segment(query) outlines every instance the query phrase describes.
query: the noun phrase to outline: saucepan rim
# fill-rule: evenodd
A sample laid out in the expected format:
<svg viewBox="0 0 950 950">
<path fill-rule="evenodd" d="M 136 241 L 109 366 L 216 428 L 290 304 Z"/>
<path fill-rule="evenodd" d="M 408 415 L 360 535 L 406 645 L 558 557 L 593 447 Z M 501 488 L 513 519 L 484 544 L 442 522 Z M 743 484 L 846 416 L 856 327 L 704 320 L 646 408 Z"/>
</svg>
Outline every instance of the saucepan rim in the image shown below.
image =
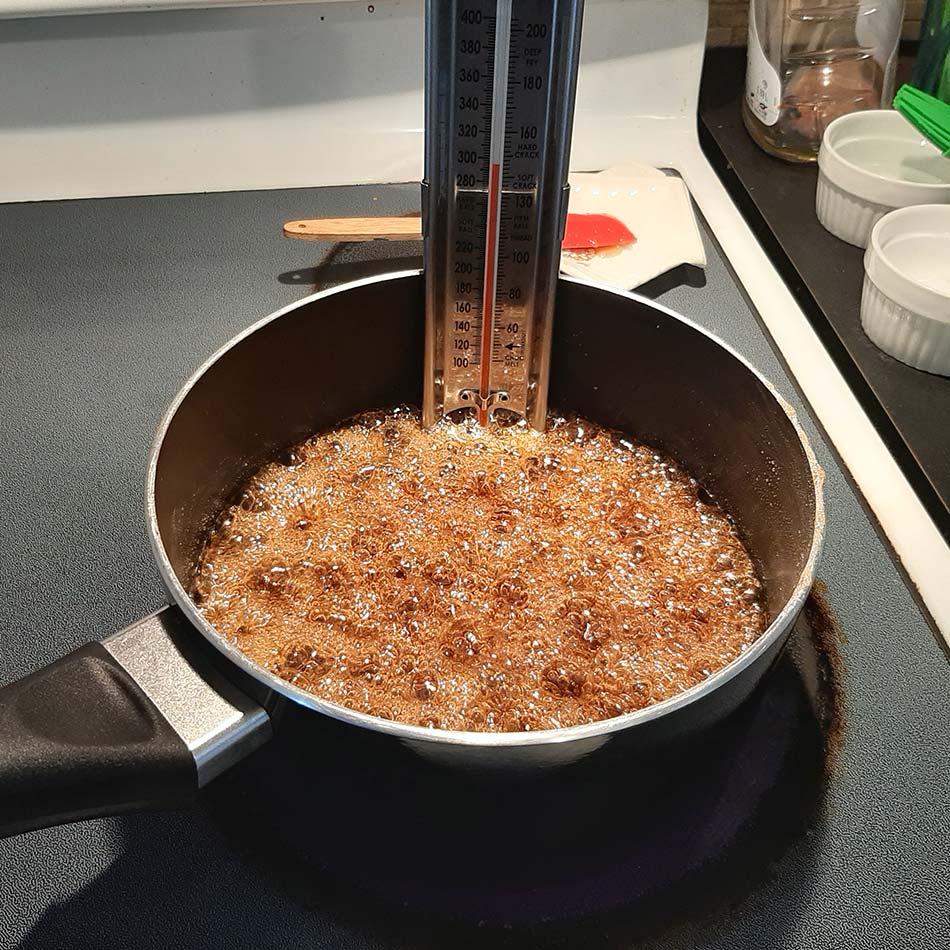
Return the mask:
<svg viewBox="0 0 950 950">
<path fill-rule="evenodd" d="M 146 483 L 146 511 L 148 534 L 161 575 L 172 597 L 193 626 L 232 663 L 270 689 L 307 708 L 350 724 L 405 740 L 455 746 L 509 748 L 553 745 L 598 738 L 655 720 L 702 699 L 744 671 L 786 633 L 803 606 L 813 584 L 824 537 L 825 519 L 823 496 L 824 473 L 793 407 L 782 398 L 773 385 L 732 347 L 690 319 L 644 297 L 584 279 L 561 276 L 561 281 L 602 291 L 640 303 L 686 325 L 725 350 L 763 384 L 790 419 L 809 464 L 815 498 L 814 528 L 809 554 L 796 585 L 786 604 L 752 645 L 726 667 L 683 693 L 642 709 L 592 723 L 556 729 L 521 732 L 472 732 L 435 729 L 372 716 L 320 698 L 254 663 L 207 622 L 176 575 L 164 546 L 158 523 L 155 499 L 157 467 L 166 435 L 180 406 L 200 379 L 224 355 L 266 325 L 311 303 L 376 283 L 421 278 L 423 271 L 415 269 L 379 275 L 343 284 L 309 295 L 268 315 L 239 333 L 214 353 L 187 380 L 168 407 L 158 427 L 149 458 Z"/>
</svg>

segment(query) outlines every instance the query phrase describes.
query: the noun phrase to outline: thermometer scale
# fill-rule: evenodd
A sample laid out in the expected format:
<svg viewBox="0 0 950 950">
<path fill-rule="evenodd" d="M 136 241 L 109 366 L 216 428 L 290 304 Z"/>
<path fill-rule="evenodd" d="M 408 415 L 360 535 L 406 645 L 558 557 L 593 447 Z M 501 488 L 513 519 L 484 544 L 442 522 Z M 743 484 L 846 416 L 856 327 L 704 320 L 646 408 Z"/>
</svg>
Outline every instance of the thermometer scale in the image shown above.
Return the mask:
<svg viewBox="0 0 950 950">
<path fill-rule="evenodd" d="M 567 179 L 583 0 L 428 0 L 426 24 L 426 139 L 423 219 L 426 284 L 426 336 L 423 423 L 428 426 L 455 410 L 474 408 L 482 425 L 498 410 L 524 418 L 537 430 L 545 427 L 553 309 L 568 196 Z"/>
</svg>

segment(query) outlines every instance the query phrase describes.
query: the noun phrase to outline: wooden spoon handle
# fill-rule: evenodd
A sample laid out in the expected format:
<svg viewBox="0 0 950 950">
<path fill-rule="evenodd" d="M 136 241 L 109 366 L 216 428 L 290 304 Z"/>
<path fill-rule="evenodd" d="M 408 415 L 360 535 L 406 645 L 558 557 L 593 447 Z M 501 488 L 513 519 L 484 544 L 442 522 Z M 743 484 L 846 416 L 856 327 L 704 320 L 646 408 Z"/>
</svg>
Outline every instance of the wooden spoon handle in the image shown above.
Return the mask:
<svg viewBox="0 0 950 950">
<path fill-rule="evenodd" d="M 405 241 L 422 240 L 421 218 L 417 216 L 404 217 L 327 218 L 289 221 L 282 226 L 285 237 L 309 240 L 346 242 L 360 242 L 370 240 L 386 240 Z"/>
</svg>

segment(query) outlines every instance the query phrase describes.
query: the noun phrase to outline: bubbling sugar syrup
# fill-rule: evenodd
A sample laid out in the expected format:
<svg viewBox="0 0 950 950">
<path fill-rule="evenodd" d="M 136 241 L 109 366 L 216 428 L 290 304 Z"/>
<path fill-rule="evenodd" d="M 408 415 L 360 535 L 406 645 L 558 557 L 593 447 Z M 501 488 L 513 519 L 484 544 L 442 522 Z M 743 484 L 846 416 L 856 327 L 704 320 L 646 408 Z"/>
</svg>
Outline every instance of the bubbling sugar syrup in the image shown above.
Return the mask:
<svg viewBox="0 0 950 950">
<path fill-rule="evenodd" d="M 208 621 L 253 661 L 326 700 L 377 716 L 440 729 L 486 731 L 544 730 L 594 722 L 657 703 L 690 688 L 730 663 L 752 644 L 768 624 L 759 580 L 731 522 L 696 481 L 668 456 L 576 416 L 550 414 L 547 431 L 446 419 L 425 431 L 414 408 L 369 412 L 287 451 L 249 480 L 236 504 L 222 512 L 201 554 L 192 594 Z"/>
</svg>

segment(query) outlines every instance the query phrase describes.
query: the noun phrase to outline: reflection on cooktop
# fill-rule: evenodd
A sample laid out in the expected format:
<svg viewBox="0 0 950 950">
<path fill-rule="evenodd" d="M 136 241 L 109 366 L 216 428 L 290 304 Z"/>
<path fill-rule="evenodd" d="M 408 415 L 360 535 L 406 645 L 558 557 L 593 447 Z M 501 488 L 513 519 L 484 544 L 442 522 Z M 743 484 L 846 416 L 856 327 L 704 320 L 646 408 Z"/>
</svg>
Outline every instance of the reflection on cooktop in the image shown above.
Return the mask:
<svg viewBox="0 0 950 950">
<path fill-rule="evenodd" d="M 321 719 L 296 708 L 288 709 L 274 742 L 242 768 L 208 788 L 203 803 L 242 859 L 252 862 L 299 901 L 387 931 L 390 938 L 432 937 L 435 920 L 446 927 L 477 923 L 489 933 L 557 921 L 559 939 L 593 915 L 630 936 L 684 919 L 720 915 L 752 890 L 789 843 L 820 824 L 823 790 L 842 733 L 840 671 L 834 628 L 819 598 L 813 597 L 783 656 L 752 699 L 725 723 L 685 743 L 644 758 L 624 758 L 608 746 L 580 763 L 530 779 L 480 778 L 429 763 L 396 743 Z"/>
</svg>

